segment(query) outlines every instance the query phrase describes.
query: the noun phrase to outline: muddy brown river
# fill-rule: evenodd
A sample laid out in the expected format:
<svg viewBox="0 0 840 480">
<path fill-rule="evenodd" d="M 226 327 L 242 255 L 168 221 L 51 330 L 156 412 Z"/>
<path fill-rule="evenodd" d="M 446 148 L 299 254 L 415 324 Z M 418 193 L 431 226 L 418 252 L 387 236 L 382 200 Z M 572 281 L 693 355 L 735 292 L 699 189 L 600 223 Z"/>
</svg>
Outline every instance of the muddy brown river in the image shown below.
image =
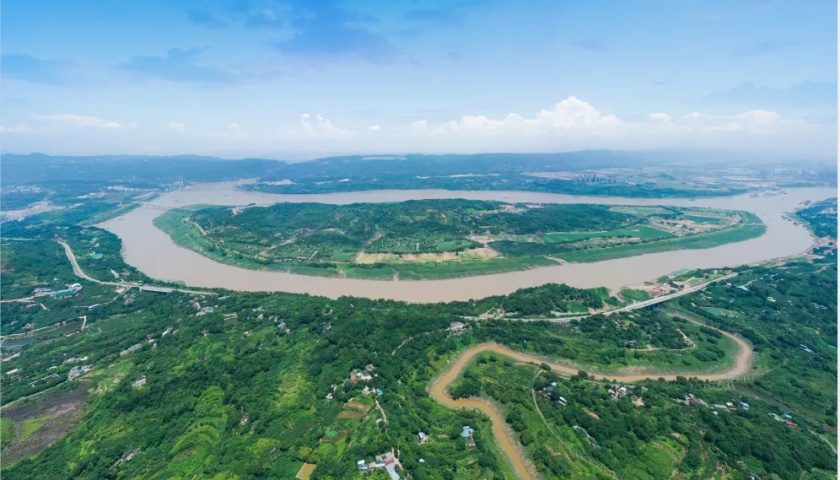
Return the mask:
<svg viewBox="0 0 840 480">
<path fill-rule="evenodd" d="M 401 190 L 309 195 L 279 195 L 235 190 L 232 182 L 198 185 L 165 194 L 154 200 L 153 204 L 169 207 L 182 207 L 197 204 L 224 205 L 270 204 L 281 202 L 316 202 L 334 204 L 456 198 L 535 203 L 577 203 L 631 205 L 665 205 L 689 207 L 708 207 L 750 211 L 757 215 L 767 226 L 767 232 L 758 238 L 702 250 L 679 250 L 590 263 L 571 263 L 523 271 L 444 280 L 392 281 L 306 276 L 279 271 L 251 270 L 220 263 L 175 244 L 170 237 L 153 225 L 153 220 L 165 212 L 149 208 L 139 208 L 100 225 L 122 238 L 124 261 L 153 278 L 180 283 L 194 287 L 219 288 L 242 291 L 279 291 L 332 297 L 351 296 L 419 302 L 443 302 L 472 299 L 510 293 L 520 288 L 539 286 L 548 283 L 562 283 L 581 288 L 604 286 L 616 290 L 623 286 L 642 283 L 684 268 L 721 268 L 761 262 L 804 253 L 814 242 L 807 229 L 782 217 L 787 213 L 796 210 L 804 200 L 817 201 L 837 196 L 837 190 L 828 188 L 788 189 L 786 194 L 751 198 L 747 195 L 704 199 L 652 199 L 575 196 L 532 192 L 492 191 Z"/>
</svg>

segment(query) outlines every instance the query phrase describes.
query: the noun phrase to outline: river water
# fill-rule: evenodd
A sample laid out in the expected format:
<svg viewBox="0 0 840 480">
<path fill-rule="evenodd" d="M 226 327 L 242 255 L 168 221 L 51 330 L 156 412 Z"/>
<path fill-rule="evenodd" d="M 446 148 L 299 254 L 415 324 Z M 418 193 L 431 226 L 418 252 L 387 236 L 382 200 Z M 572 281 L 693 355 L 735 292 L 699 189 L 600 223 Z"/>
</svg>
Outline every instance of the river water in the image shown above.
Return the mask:
<svg viewBox="0 0 840 480">
<path fill-rule="evenodd" d="M 336 204 L 455 198 L 533 203 L 569 203 L 690 206 L 745 210 L 755 214 L 768 226 L 766 235 L 753 239 L 702 250 L 679 250 L 590 263 L 571 263 L 523 271 L 454 279 L 413 281 L 389 281 L 308 276 L 268 270 L 250 270 L 220 263 L 176 245 L 170 237 L 153 225 L 153 220 L 165 212 L 148 208 L 138 208 L 100 225 L 122 238 L 124 261 L 153 278 L 185 284 L 192 287 L 223 288 L 242 291 L 278 291 L 319 295 L 330 297 L 351 296 L 400 300 L 412 302 L 443 302 L 472 299 L 510 293 L 520 288 L 539 286 L 548 283 L 562 283 L 581 288 L 604 286 L 612 290 L 654 279 L 684 268 L 722 268 L 754 263 L 800 254 L 811 246 L 812 238 L 806 228 L 782 217 L 785 213 L 795 211 L 804 200 L 816 201 L 837 196 L 837 190 L 829 188 L 789 189 L 782 195 L 751 198 L 747 195 L 704 199 L 652 199 L 576 196 L 531 192 L 489 191 L 401 190 L 308 195 L 281 195 L 235 190 L 232 182 L 199 185 L 164 194 L 153 202 L 158 206 L 177 207 L 199 204 L 224 205 L 271 204 L 281 202 L 314 202 Z"/>
</svg>

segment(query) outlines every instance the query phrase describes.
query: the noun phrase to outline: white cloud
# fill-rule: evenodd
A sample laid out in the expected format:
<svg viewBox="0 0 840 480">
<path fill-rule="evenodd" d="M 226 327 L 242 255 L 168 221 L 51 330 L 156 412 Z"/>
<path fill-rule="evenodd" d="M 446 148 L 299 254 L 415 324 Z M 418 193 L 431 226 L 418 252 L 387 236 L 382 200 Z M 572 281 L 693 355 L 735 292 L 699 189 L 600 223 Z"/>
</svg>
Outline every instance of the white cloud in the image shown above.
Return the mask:
<svg viewBox="0 0 840 480">
<path fill-rule="evenodd" d="M 588 135 L 617 137 L 628 135 L 662 133 L 743 132 L 753 134 L 771 134 L 787 127 L 806 126 L 810 124 L 801 120 L 787 119 L 774 112 L 763 110 L 752 110 L 733 115 L 713 115 L 694 112 L 678 117 L 663 113 L 652 113 L 636 121 L 629 121 L 610 114 L 604 114 L 588 103 L 571 95 L 556 104 L 552 109 L 539 111 L 528 118 L 514 112 L 496 119 L 481 115 L 464 115 L 459 119 L 432 126 L 425 120 L 418 120 L 408 125 L 411 132 L 425 132 L 431 135 L 449 137 L 495 136 L 577 136 Z"/>
<path fill-rule="evenodd" d="M 381 131 L 382 129 L 382 127 L 378 124 L 373 124 L 375 125 L 370 125 L 369 128 L 370 131 Z"/>
<path fill-rule="evenodd" d="M 232 130 L 236 130 L 240 129 L 240 125 L 238 123 L 234 122 L 231 122 L 227 124 L 227 128 Z"/>
<path fill-rule="evenodd" d="M 123 127 L 120 123 L 103 119 L 98 117 L 65 113 L 66 114 L 35 115 L 31 118 L 52 123 L 59 125 L 78 128 L 83 127 L 93 127 L 107 129 L 119 129 Z"/>
<path fill-rule="evenodd" d="M 344 129 L 334 126 L 332 122 L 321 115 L 317 113 L 314 117 L 306 113 L 301 115 L 300 122 L 303 133 L 308 136 L 312 137 L 336 139 L 347 138 L 355 136 L 357 132 L 351 129 Z"/>
<path fill-rule="evenodd" d="M 411 123 L 412 130 L 427 130 L 436 134 L 454 134 L 462 136 L 481 135 L 523 134 L 532 135 L 585 130 L 591 132 L 609 133 L 624 126 L 625 122 L 613 115 L 604 115 L 588 103 L 572 96 L 558 102 L 551 110 L 541 110 L 531 117 L 524 117 L 516 113 L 511 113 L 499 119 L 494 119 L 481 115 L 476 116 L 464 115 L 458 120 L 454 120 L 432 128 L 424 121 Z"/>
<path fill-rule="evenodd" d="M 415 132 L 426 132 L 428 124 L 427 120 L 419 120 L 412 122 L 409 126 L 410 129 Z"/>
<path fill-rule="evenodd" d="M 27 125 L 23 124 L 18 124 L 11 127 L 7 127 L 0 124 L 0 134 L 16 134 L 29 133 L 31 130 Z"/>
<path fill-rule="evenodd" d="M 726 115 L 695 112 L 684 115 L 658 112 L 631 119 L 602 112 L 585 101 L 572 96 L 555 104 L 552 108 L 540 110 L 529 115 L 514 113 L 495 117 L 483 115 L 465 115 L 455 120 L 433 123 L 423 119 L 404 124 L 402 128 L 388 128 L 394 145 L 407 144 L 413 146 L 412 150 L 459 153 L 497 151 L 536 152 L 588 149 L 619 149 L 691 147 L 728 148 L 792 152 L 798 155 L 818 152 L 822 156 L 834 151 L 837 137 L 836 126 L 785 117 L 775 112 L 759 109 Z M 404 137 L 401 141 L 395 136 L 401 131 Z M 417 137 L 429 139 L 421 142 Z"/>
<path fill-rule="evenodd" d="M 186 127 L 184 123 L 180 122 L 173 121 L 169 121 L 168 127 L 178 132 L 184 132 Z"/>
<path fill-rule="evenodd" d="M 671 122 L 674 118 L 670 115 L 665 113 L 652 113 L 647 116 L 648 121 L 656 123 L 667 123 Z"/>
</svg>

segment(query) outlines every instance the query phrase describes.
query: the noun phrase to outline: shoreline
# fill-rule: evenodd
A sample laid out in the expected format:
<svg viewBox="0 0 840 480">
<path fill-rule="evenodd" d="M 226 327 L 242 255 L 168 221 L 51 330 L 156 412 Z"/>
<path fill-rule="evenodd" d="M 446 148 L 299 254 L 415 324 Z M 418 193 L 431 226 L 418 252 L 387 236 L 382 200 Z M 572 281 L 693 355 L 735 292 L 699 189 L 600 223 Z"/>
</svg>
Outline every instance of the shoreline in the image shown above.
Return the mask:
<svg viewBox="0 0 840 480">
<path fill-rule="evenodd" d="M 460 301 L 512 293 L 517 290 L 552 283 L 565 284 L 578 288 L 605 287 L 614 293 L 624 286 L 646 282 L 682 269 L 728 268 L 772 261 L 804 254 L 815 243 L 812 233 L 801 224 L 795 225 L 782 217 L 784 213 L 796 208 L 805 200 L 820 200 L 838 195 L 835 189 L 799 189 L 787 194 L 758 199 L 730 197 L 694 201 L 675 199 L 600 198 L 519 192 L 375 191 L 355 194 L 301 195 L 296 196 L 256 194 L 233 190 L 233 184 L 202 184 L 193 189 L 170 192 L 158 198 L 158 204 L 173 207 L 204 203 L 219 205 L 290 202 L 317 202 L 337 204 L 395 201 L 425 198 L 491 199 L 516 202 L 652 205 L 676 204 L 745 210 L 757 215 L 768 228 L 764 235 L 748 240 L 700 250 L 675 250 L 586 263 L 569 263 L 501 273 L 436 280 L 389 281 L 352 278 L 310 276 L 269 270 L 250 270 L 217 262 L 191 250 L 177 246 L 169 236 L 154 226 L 153 222 L 163 211 L 141 207 L 99 225 L 120 237 L 123 244 L 122 254 L 126 262 L 152 278 L 203 288 L 221 288 L 238 291 L 303 293 L 334 298 L 350 296 L 424 303 Z"/>
</svg>

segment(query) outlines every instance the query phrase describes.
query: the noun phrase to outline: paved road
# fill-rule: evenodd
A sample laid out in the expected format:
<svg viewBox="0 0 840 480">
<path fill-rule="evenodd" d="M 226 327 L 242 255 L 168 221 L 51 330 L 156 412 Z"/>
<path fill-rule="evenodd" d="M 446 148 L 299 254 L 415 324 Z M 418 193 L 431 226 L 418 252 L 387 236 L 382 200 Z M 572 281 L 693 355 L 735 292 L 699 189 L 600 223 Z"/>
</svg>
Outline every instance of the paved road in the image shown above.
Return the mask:
<svg viewBox="0 0 840 480">
<path fill-rule="evenodd" d="M 634 303 L 630 305 L 603 313 L 606 315 L 625 311 L 629 311 L 647 307 L 653 305 L 660 303 L 685 295 L 699 291 L 706 288 L 710 284 L 733 278 L 737 276 L 737 273 L 732 273 L 722 277 L 685 289 L 669 294 Z"/>
<path fill-rule="evenodd" d="M 675 298 L 699 291 L 704 289 L 711 284 L 736 277 L 738 273 L 732 273 L 727 275 L 680 291 L 638 302 L 616 309 L 601 312 L 570 317 L 554 318 L 506 318 L 503 320 L 528 322 L 545 321 L 552 323 L 567 323 L 573 320 L 580 320 L 595 315 L 610 315 L 616 313 L 630 311 L 639 309 L 662 303 Z M 463 317 L 470 320 L 484 320 L 483 318 L 475 317 Z"/>
<path fill-rule="evenodd" d="M 71 263 L 74 274 L 88 281 L 99 284 L 130 288 L 138 288 L 147 287 L 158 288 L 162 290 L 175 291 L 186 293 L 202 295 L 216 295 L 215 293 L 203 291 L 166 287 L 157 287 L 153 285 L 148 285 L 132 282 L 118 282 L 102 281 L 89 276 L 81 269 L 71 248 L 65 241 L 58 239 L 56 241 L 63 246 L 67 257 Z"/>
</svg>

